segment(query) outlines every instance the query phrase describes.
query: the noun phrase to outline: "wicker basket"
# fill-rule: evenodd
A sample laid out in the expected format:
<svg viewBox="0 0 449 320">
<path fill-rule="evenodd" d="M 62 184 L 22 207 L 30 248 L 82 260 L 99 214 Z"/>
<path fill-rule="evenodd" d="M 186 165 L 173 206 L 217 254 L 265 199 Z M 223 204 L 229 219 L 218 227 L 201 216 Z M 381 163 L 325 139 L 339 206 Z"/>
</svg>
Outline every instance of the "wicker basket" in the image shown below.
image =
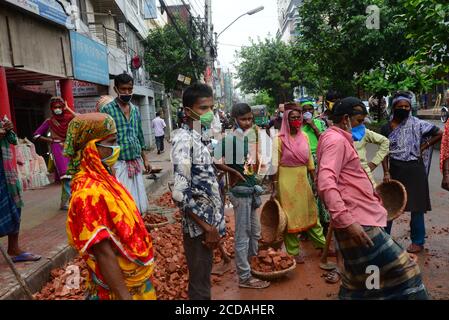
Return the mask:
<svg viewBox="0 0 449 320">
<path fill-rule="evenodd" d="M 148 231 L 150 231 L 156 228 L 159 228 L 165 226 L 169 224 L 169 221 L 165 221 L 167 222 L 164 222 L 156 224 L 145 223 L 145 225 Z"/>
<path fill-rule="evenodd" d="M 270 244 L 278 241 L 278 240 L 283 238 L 283 235 L 287 226 L 287 218 L 280 204 L 277 200 L 268 200 L 264 205 L 261 211 L 261 215 L 260 219 L 261 225 L 261 232 L 264 244 Z"/>
<path fill-rule="evenodd" d="M 383 183 L 376 187 L 376 191 L 381 198 L 383 205 L 386 209 L 388 213 L 388 221 L 391 221 L 397 218 L 403 213 L 407 203 L 407 193 L 404 185 L 400 182 L 396 180 L 391 180 L 387 183 Z"/>
<path fill-rule="evenodd" d="M 296 262 L 293 258 L 293 265 L 290 267 L 286 269 L 277 271 L 267 272 L 262 272 L 254 270 L 251 271 L 254 276 L 260 279 L 265 280 L 274 280 L 280 278 L 284 276 L 288 273 L 296 268 Z"/>
</svg>

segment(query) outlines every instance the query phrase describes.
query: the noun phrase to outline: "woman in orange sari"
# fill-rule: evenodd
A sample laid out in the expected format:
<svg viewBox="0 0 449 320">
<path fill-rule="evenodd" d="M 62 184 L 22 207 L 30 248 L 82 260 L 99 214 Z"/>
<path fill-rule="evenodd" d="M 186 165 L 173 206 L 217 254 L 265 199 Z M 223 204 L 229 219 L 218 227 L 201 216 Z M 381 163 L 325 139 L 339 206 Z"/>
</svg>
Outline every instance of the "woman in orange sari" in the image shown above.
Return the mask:
<svg viewBox="0 0 449 320">
<path fill-rule="evenodd" d="M 151 237 L 147 231 L 137 208 L 130 194 L 115 178 L 110 169 L 118 158 L 120 150 L 116 140 L 116 127 L 113 119 L 108 114 L 93 113 L 76 116 L 69 125 L 65 149 L 65 155 L 71 158 L 69 169 L 73 176 L 71 189 L 72 193 L 66 226 L 69 242 L 86 261 L 90 271 L 88 300 L 153 300 L 157 297 L 151 280 L 153 271 L 153 249 Z"/>
</svg>

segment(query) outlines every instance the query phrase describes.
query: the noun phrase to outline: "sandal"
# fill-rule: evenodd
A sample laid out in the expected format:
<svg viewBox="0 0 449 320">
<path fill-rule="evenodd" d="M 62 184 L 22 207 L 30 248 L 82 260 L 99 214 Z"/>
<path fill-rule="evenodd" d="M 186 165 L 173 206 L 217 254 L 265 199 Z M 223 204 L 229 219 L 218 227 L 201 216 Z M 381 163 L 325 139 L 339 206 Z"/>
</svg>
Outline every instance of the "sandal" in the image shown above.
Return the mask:
<svg viewBox="0 0 449 320">
<path fill-rule="evenodd" d="M 417 253 L 421 252 L 424 248 L 424 246 L 420 245 L 418 245 L 413 243 L 407 248 L 407 252 L 410 253 Z"/>
<path fill-rule="evenodd" d="M 298 264 L 303 264 L 305 263 L 305 259 L 304 255 L 300 254 L 295 256 L 294 255 L 295 262 Z"/>
<path fill-rule="evenodd" d="M 28 252 L 25 252 L 15 257 L 11 257 L 11 259 L 14 263 L 21 262 L 37 261 L 41 259 L 41 256 L 33 254 Z"/>
<path fill-rule="evenodd" d="M 267 288 L 270 284 L 270 282 L 257 279 L 251 276 L 246 281 L 242 282 L 239 283 L 239 287 L 244 288 L 260 289 Z"/>
<path fill-rule="evenodd" d="M 325 274 L 324 275 L 325 281 L 328 283 L 333 284 L 337 283 L 341 280 L 341 276 L 339 271 L 336 269 L 334 270 L 329 272 Z"/>
</svg>

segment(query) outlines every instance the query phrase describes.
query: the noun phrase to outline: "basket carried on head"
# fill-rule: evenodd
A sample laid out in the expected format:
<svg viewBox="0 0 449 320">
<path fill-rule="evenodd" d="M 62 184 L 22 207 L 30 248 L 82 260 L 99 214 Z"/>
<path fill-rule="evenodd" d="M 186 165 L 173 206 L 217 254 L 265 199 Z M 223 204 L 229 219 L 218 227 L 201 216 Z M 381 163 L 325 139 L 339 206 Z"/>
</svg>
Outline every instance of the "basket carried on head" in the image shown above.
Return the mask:
<svg viewBox="0 0 449 320">
<path fill-rule="evenodd" d="M 376 191 L 381 198 L 384 206 L 388 213 L 388 221 L 391 221 L 397 218 L 403 213 L 407 203 L 407 193 L 405 188 L 403 184 L 396 180 L 390 180 L 389 182 L 380 184 L 376 187 Z"/>
<path fill-rule="evenodd" d="M 283 238 L 283 235 L 287 226 L 287 218 L 280 204 L 277 200 L 268 200 L 263 206 L 260 219 L 261 225 L 261 232 L 262 238 L 264 243 L 269 244 L 274 242 L 278 242 L 278 240 Z"/>
</svg>

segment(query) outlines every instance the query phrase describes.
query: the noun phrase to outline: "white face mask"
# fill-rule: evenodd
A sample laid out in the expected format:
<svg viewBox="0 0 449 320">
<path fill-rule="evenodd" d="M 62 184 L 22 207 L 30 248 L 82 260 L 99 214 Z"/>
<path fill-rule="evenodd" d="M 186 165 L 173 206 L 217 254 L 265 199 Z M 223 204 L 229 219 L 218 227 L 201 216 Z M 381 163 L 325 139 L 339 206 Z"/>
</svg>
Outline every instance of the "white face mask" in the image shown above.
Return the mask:
<svg viewBox="0 0 449 320">
<path fill-rule="evenodd" d="M 283 118 L 284 113 L 283 112 L 279 112 L 281 113 L 279 114 L 280 118 Z"/>
<path fill-rule="evenodd" d="M 55 109 L 54 112 L 55 115 L 61 115 L 63 112 L 63 110 L 61 109 Z"/>
</svg>

